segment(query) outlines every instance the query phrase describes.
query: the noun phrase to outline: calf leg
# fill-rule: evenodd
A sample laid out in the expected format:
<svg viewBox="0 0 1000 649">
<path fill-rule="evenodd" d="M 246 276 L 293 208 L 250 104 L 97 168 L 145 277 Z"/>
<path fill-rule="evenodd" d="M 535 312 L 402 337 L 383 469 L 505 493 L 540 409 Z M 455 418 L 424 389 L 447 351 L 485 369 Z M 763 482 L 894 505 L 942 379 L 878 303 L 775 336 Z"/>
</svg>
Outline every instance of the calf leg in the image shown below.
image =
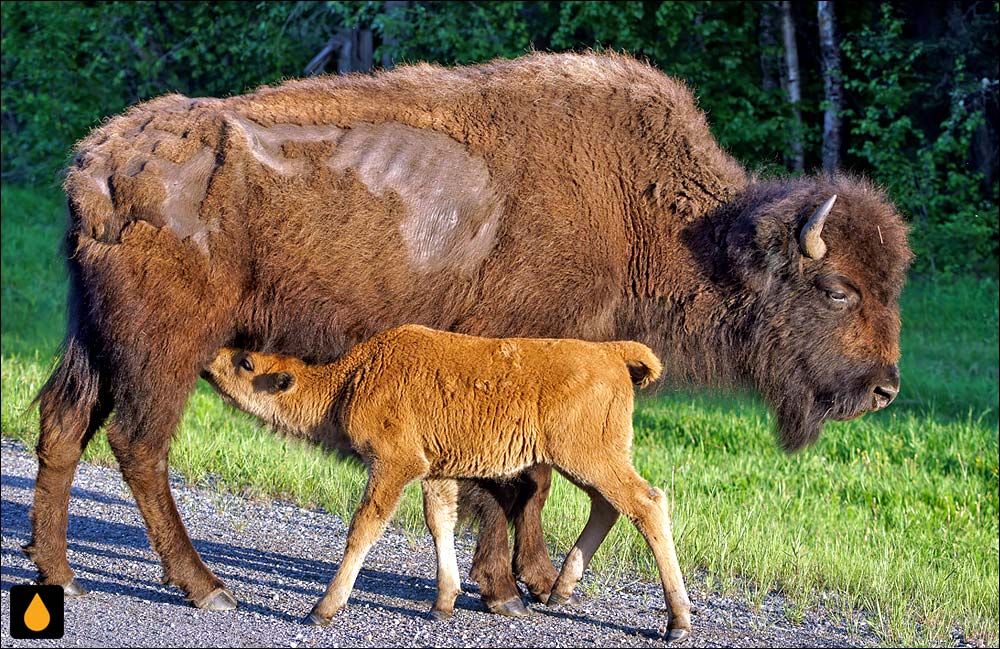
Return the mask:
<svg viewBox="0 0 1000 649">
<path fill-rule="evenodd" d="M 422 484 L 425 520 L 435 543 L 437 566 L 437 598 L 430 615 L 439 620 L 444 620 L 451 616 L 454 610 L 454 602 L 461 590 L 454 539 L 454 534 L 457 517 L 457 503 L 458 489 L 455 480 L 424 480 Z"/>
<path fill-rule="evenodd" d="M 371 467 L 364 496 L 352 519 L 348 535 L 344 556 L 336 574 L 329 584 L 325 593 L 304 621 L 309 624 L 323 626 L 329 624 L 334 614 L 346 605 L 364 560 L 371 547 L 380 538 L 387 523 L 395 511 L 404 488 L 408 483 L 422 475 L 420 471 L 386 463 L 382 464 L 376 463 Z"/>
<path fill-rule="evenodd" d="M 667 641 L 682 639 L 690 633 L 690 618 L 691 606 L 677 559 L 664 494 L 660 489 L 651 487 L 642 477 L 638 475 L 627 460 L 609 460 L 602 465 L 589 462 L 583 472 L 574 471 L 573 475 L 583 483 L 591 485 L 620 512 L 632 520 L 649 545 L 656 561 L 669 617 Z M 569 584 L 576 572 L 575 567 L 563 566 Z M 564 593 L 565 589 L 561 574 L 557 592 Z M 585 548 L 581 547 L 581 556 L 586 556 Z M 573 556 L 571 552 L 567 565 Z"/>
<path fill-rule="evenodd" d="M 691 628 L 690 619 L 691 605 L 677 559 L 667 507 L 667 501 L 662 490 L 652 487 L 637 475 L 635 477 L 647 491 L 648 497 L 637 499 L 629 516 L 643 535 L 654 554 L 658 569 L 668 611 L 670 615 L 668 641 L 680 640 L 689 635 Z"/>
<path fill-rule="evenodd" d="M 618 511 L 597 491 L 591 488 L 585 488 L 591 499 L 591 511 L 587 524 L 565 560 L 547 603 L 552 607 L 568 601 L 572 596 L 573 590 L 582 577 L 594 554 L 604 540 L 619 516 Z"/>
</svg>

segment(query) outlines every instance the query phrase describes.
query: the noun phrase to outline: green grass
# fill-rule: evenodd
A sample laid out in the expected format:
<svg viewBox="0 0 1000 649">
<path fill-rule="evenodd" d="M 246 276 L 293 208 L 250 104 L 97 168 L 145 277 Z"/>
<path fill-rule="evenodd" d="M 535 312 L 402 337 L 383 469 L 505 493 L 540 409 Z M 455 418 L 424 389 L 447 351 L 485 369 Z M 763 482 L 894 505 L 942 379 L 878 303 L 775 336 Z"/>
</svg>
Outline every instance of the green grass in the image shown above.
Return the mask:
<svg viewBox="0 0 1000 649">
<path fill-rule="evenodd" d="M 804 610 L 821 602 L 850 618 L 852 610 L 864 609 L 885 641 L 902 644 L 946 641 L 953 626 L 992 645 L 998 641 L 998 296 L 997 280 L 963 277 L 945 281 L 913 280 L 903 296 L 902 393 L 889 410 L 846 423 L 831 423 L 817 446 L 795 456 L 784 456 L 774 443 L 770 414 L 757 402 L 740 396 L 675 393 L 641 401 L 636 414 L 636 463 L 641 473 L 670 494 L 679 557 L 688 576 L 701 569 L 708 587 L 724 591 L 741 590 L 755 603 L 770 589 L 781 591 L 790 601 L 789 618 L 796 621 Z M 63 330 L 64 273 L 57 249 L 63 226 L 63 207 L 58 193 L 6 187 L 2 195 L 2 433 L 32 443 L 37 433 L 37 413 L 25 410 L 49 371 Z M 171 464 L 194 483 L 212 479 L 228 490 L 284 498 L 349 516 L 359 497 L 365 475 L 357 464 L 339 461 L 306 446 L 278 438 L 246 416 L 227 408 L 202 384 L 190 402 L 171 451 Z M 613 578 L 655 574 L 650 553 L 628 523 L 619 523 L 595 559 L 594 568 Z M 554 552 L 565 552 L 581 529 L 587 513 L 587 499 L 560 478 L 545 510 L 545 528 Z M 396 522 L 410 530 L 422 529 L 417 490 L 411 486 Z M 114 463 L 105 439 L 100 435 L 86 452 L 88 461 Z"/>
</svg>

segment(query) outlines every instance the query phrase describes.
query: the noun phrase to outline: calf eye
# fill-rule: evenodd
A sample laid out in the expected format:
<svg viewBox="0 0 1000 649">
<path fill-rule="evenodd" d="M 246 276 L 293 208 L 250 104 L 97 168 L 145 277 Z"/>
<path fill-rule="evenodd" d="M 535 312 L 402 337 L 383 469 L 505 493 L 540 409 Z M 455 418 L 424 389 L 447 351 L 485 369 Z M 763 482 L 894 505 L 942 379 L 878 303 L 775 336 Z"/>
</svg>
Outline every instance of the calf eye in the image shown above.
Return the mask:
<svg viewBox="0 0 1000 649">
<path fill-rule="evenodd" d="M 848 299 L 847 294 L 841 291 L 831 290 L 827 292 L 829 299 L 837 303 L 846 303 Z"/>
<path fill-rule="evenodd" d="M 253 372 L 254 368 L 252 362 L 249 357 L 245 357 L 241 359 L 239 364 L 241 368 L 249 372 Z"/>
</svg>

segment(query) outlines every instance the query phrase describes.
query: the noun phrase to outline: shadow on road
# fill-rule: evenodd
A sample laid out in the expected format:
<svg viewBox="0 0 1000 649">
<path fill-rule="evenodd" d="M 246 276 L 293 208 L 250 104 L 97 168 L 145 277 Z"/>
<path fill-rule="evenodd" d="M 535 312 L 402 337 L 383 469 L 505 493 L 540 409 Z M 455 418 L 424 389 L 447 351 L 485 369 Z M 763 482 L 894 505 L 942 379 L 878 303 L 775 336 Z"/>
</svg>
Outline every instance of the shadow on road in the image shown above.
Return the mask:
<svg viewBox="0 0 1000 649">
<path fill-rule="evenodd" d="M 68 548 L 74 563 L 88 573 L 79 580 L 88 590 L 160 603 L 181 603 L 178 590 L 165 590 L 160 584 L 131 574 L 123 581 L 123 573 L 107 570 L 108 561 L 159 566 L 159 561 L 152 551 L 144 527 L 94 517 L 70 514 Z M 328 580 L 336 573 L 339 564 L 238 545 L 196 538 L 191 539 L 202 558 L 239 596 L 240 584 L 251 584 L 275 591 L 278 598 L 321 597 Z M 410 617 L 426 617 L 435 597 L 436 583 L 431 579 L 365 568 L 360 572 L 351 601 Z M 2 502 L 2 526 L 4 535 L 22 545 L 30 539 L 29 507 L 23 503 L 4 498 Z M 123 499 L 84 489 L 74 487 L 71 493 L 73 499 L 126 507 L 135 511 L 135 505 Z M 35 570 L 11 566 L 12 561 L 5 561 L 2 589 L 35 579 Z M 299 618 L 267 607 L 241 601 L 241 609 L 289 622 L 297 622 Z M 4 488 L 33 491 L 35 481 L 19 476 L 1 475 Z M 418 604 L 413 608 L 396 607 L 358 596 L 362 593 L 401 598 Z M 461 594 L 456 602 L 456 609 L 483 611 L 479 598 Z M 15 550 L 4 548 L 2 553 L 10 558 L 19 555 Z M 281 579 L 267 580 L 266 574 L 273 574 Z M 464 590 L 476 590 L 471 584 L 463 584 Z M 293 580 L 310 584 L 289 583 Z M 93 578 L 107 577 L 106 581 Z"/>
</svg>

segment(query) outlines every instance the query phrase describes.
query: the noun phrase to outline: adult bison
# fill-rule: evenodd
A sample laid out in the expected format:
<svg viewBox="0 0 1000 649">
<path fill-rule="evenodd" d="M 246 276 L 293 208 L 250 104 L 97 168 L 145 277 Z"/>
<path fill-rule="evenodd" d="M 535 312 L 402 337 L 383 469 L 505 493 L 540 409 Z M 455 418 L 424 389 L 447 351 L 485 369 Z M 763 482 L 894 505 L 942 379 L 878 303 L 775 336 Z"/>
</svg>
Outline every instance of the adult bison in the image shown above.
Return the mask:
<svg viewBox="0 0 1000 649">
<path fill-rule="evenodd" d="M 68 327 L 61 361 L 39 395 L 41 436 L 30 554 L 42 581 L 82 593 L 66 558 L 67 509 L 72 475 L 84 446 L 113 411 L 107 434 L 171 582 L 200 608 L 229 609 L 236 601 L 194 551 L 170 495 L 166 459 L 172 433 L 199 372 L 221 345 L 236 345 L 328 362 L 373 333 L 407 322 L 472 334 L 641 340 L 655 349 L 674 381 L 753 387 L 773 406 L 783 447 L 794 450 L 816 439 L 826 419 L 845 419 L 886 406 L 898 392 L 898 299 L 909 259 L 905 224 L 880 191 L 850 177 L 756 180 L 718 147 L 686 86 L 646 65 L 622 56 L 533 54 L 519 59 L 457 69 L 418 65 L 372 76 L 316 77 L 221 100 L 163 96 L 108 121 L 82 141 L 65 183 L 70 213 L 66 244 L 70 282 Z M 556 576 L 541 539 L 540 512 L 549 488 L 550 469 L 538 466 L 513 483 L 481 483 L 471 490 L 482 524 L 473 572 L 491 609 L 514 614 L 524 612 L 510 565 L 506 521 L 516 525 L 515 569 L 533 594 L 544 602 Z"/>
</svg>

